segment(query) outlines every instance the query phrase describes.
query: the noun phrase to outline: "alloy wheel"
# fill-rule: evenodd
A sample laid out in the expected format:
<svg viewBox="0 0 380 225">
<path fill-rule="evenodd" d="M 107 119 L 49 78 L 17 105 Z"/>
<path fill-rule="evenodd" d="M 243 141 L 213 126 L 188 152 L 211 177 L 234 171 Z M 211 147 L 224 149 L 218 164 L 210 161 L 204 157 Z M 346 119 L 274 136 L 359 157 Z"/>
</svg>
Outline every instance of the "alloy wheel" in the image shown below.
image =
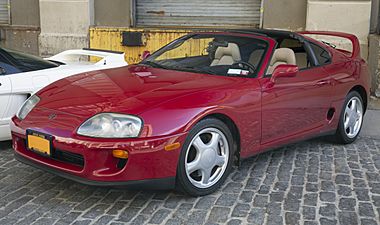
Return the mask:
<svg viewBox="0 0 380 225">
<path fill-rule="evenodd" d="M 349 138 L 353 138 L 357 136 L 359 133 L 362 125 L 363 117 L 363 106 L 361 100 L 357 97 L 355 96 L 350 99 L 347 104 L 345 109 L 344 118 L 344 127 L 346 134 Z"/>
<path fill-rule="evenodd" d="M 224 133 L 220 130 L 216 128 L 205 128 L 196 134 L 191 141 L 189 146 L 187 149 L 185 159 L 185 171 L 189 180 L 195 187 L 203 189 L 211 187 L 221 179 L 227 167 L 229 159 L 229 151 L 230 151 L 227 139 Z"/>
</svg>

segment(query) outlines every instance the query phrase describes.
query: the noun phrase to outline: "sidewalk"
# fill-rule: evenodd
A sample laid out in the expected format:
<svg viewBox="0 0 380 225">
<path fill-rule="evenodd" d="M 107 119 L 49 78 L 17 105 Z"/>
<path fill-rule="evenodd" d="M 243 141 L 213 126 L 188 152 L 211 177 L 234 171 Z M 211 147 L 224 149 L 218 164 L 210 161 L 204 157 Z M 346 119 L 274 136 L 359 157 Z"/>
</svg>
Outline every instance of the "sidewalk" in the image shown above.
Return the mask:
<svg viewBox="0 0 380 225">
<path fill-rule="evenodd" d="M 364 122 L 363 126 L 360 137 L 368 137 L 376 139 L 380 139 L 380 110 L 368 110 L 364 118 Z"/>
</svg>

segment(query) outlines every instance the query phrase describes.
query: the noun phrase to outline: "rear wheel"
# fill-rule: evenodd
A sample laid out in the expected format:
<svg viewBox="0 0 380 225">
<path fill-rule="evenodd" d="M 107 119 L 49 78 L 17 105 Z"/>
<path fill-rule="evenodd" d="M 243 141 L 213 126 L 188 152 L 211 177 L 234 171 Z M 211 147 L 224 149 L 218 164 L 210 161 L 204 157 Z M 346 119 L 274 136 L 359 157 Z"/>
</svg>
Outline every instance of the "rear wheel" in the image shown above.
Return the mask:
<svg viewBox="0 0 380 225">
<path fill-rule="evenodd" d="M 340 116 L 338 128 L 336 132 L 335 137 L 338 143 L 345 144 L 350 144 L 356 140 L 361 130 L 363 122 L 364 112 L 364 107 L 363 100 L 359 93 L 355 91 L 351 91 L 347 96 Z"/>
<path fill-rule="evenodd" d="M 177 184 L 178 188 L 187 194 L 194 196 L 206 195 L 215 192 L 223 183 L 227 177 L 232 166 L 234 148 L 232 134 L 226 125 L 219 120 L 211 118 L 200 121 L 190 132 L 181 152 L 177 172 Z"/>
</svg>

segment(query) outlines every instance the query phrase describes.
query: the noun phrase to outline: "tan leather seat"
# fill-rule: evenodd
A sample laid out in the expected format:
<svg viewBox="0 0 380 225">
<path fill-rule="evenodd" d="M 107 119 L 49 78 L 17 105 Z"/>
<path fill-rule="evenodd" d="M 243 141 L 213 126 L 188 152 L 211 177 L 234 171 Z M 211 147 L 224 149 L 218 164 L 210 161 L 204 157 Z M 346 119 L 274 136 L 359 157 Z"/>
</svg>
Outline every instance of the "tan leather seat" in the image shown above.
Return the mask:
<svg viewBox="0 0 380 225">
<path fill-rule="evenodd" d="M 212 63 L 211 62 L 211 66 L 226 65 L 231 65 L 236 62 L 241 61 L 241 56 L 239 48 L 237 44 L 233 43 L 228 43 L 228 46 L 226 47 L 218 47 L 215 53 L 215 57 Z"/>
<path fill-rule="evenodd" d="M 278 48 L 280 49 L 276 49 L 273 56 L 268 69 L 268 74 L 272 74 L 274 70 L 278 65 L 285 64 L 297 65 L 296 62 L 296 58 L 295 54 L 293 50 L 288 48 Z"/>
</svg>

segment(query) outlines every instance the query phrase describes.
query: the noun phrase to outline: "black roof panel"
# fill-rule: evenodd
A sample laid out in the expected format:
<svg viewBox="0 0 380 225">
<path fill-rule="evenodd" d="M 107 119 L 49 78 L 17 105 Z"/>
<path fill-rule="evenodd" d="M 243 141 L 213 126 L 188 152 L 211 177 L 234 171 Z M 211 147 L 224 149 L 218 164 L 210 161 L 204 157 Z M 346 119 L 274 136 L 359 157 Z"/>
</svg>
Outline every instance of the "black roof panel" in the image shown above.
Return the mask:
<svg viewBox="0 0 380 225">
<path fill-rule="evenodd" d="M 303 36 L 297 33 L 289 31 L 282 30 L 266 29 L 226 29 L 228 30 L 223 30 L 227 32 L 242 33 L 246 33 L 258 35 L 265 36 L 273 38 L 285 38 L 287 37 L 297 39 L 301 41 L 303 41 L 305 40 Z"/>
</svg>

